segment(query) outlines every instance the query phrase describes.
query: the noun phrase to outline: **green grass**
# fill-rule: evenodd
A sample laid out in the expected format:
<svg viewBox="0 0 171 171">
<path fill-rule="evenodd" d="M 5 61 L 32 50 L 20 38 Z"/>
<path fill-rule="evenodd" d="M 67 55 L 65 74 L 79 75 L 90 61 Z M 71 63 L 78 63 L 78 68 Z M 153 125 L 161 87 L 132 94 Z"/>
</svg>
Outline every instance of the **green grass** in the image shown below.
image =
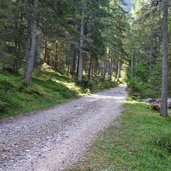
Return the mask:
<svg viewBox="0 0 171 171">
<path fill-rule="evenodd" d="M 171 171 L 171 118 L 163 118 L 159 116 L 159 113 L 152 111 L 149 105 L 140 102 L 128 100 L 124 107 L 123 116 L 116 121 L 114 121 L 110 127 L 106 130 L 99 134 L 98 138 L 88 150 L 86 153 L 84 161 L 79 161 L 75 167 L 66 170 L 81 171 Z"/>
<path fill-rule="evenodd" d="M 74 80 L 69 77 L 60 74 L 51 70 L 49 71 L 45 71 L 38 74 L 34 74 L 33 79 L 33 83 L 31 87 L 27 87 L 25 82 L 23 80 L 23 76 L 19 74 L 14 74 L 6 72 L 0 72 L 0 119 L 7 117 L 12 116 L 31 111 L 45 108 L 61 103 L 70 99 L 76 98 L 80 95 L 84 95 L 90 92 L 87 88 L 79 85 L 74 82 Z M 112 87 L 117 85 L 113 83 L 104 82 L 106 83 L 95 84 L 92 88 L 93 92 L 107 88 Z"/>
</svg>

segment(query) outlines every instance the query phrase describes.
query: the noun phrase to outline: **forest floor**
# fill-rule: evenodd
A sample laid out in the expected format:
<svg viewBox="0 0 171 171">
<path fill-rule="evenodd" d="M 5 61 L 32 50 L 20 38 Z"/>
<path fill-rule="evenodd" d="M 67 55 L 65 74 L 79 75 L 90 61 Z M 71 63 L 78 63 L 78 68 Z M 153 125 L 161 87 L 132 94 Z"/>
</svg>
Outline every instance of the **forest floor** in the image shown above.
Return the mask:
<svg viewBox="0 0 171 171">
<path fill-rule="evenodd" d="M 47 108 L 66 101 L 95 92 L 114 87 L 116 87 L 118 83 L 113 81 L 112 83 L 111 81 L 99 82 L 98 80 L 94 81 L 83 80 L 83 85 L 78 84 L 75 79 L 71 78 L 70 76 L 66 76 L 54 71 L 49 69 L 47 69 L 38 72 L 34 72 L 33 77 L 33 83 L 31 87 L 27 86 L 23 78 L 23 75 L 19 74 L 15 74 L 7 72 L 0 72 L 0 120 L 7 117 L 21 114 L 35 110 Z"/>
<path fill-rule="evenodd" d="M 52 108 L 35 112 L 20 116 L 8 118 L 0 122 L 0 171 L 54 171 L 61 170 L 77 161 L 95 138 L 98 132 L 106 128 L 112 121 L 114 119 L 121 114 L 122 106 L 127 95 L 124 85 L 111 89 L 74 100 L 56 106 Z"/>
</svg>

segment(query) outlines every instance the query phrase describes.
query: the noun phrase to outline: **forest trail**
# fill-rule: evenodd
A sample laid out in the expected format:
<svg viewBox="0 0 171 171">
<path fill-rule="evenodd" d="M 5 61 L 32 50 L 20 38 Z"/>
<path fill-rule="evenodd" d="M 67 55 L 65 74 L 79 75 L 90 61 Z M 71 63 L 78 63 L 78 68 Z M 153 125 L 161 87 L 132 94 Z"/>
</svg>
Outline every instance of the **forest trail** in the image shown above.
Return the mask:
<svg viewBox="0 0 171 171">
<path fill-rule="evenodd" d="M 0 122 L 0 171 L 57 171 L 62 169 L 78 160 L 99 131 L 107 127 L 111 121 L 121 114 L 122 105 L 127 95 L 125 91 L 125 86 L 119 86 L 119 87 L 94 94 L 71 101 L 54 107 L 50 109 L 30 113 L 26 115 L 4 120 Z"/>
</svg>

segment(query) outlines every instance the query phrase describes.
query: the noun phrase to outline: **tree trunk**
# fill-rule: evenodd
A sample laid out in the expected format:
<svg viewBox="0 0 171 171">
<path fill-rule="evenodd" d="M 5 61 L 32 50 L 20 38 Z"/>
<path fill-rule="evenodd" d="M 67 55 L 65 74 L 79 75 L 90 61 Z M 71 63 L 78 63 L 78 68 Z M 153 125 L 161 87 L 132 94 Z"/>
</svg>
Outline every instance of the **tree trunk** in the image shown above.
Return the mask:
<svg viewBox="0 0 171 171">
<path fill-rule="evenodd" d="M 82 0 L 82 8 L 81 21 L 80 36 L 80 52 L 79 57 L 78 72 L 78 81 L 82 81 L 83 71 L 83 51 L 82 47 L 83 49 L 84 39 L 84 25 L 85 27 L 84 16 L 85 8 L 84 4 L 84 0 Z"/>
<path fill-rule="evenodd" d="M 71 44 L 71 51 L 72 49 L 71 53 L 72 57 L 72 62 L 70 63 L 72 63 L 71 67 L 71 71 L 70 72 L 72 76 L 76 75 L 77 61 L 77 55 L 76 48 L 74 44 Z"/>
<path fill-rule="evenodd" d="M 70 64 L 68 64 L 67 67 L 67 76 L 69 76 L 70 70 Z"/>
<path fill-rule="evenodd" d="M 117 74 L 117 78 L 116 78 L 117 80 L 118 82 L 121 75 L 121 63 L 122 62 L 118 61 Z"/>
<path fill-rule="evenodd" d="M 107 63 L 107 60 L 105 56 L 104 55 L 104 59 L 103 64 L 104 62 L 103 67 L 104 67 L 103 70 L 103 74 L 102 79 L 105 80 L 106 76 Z"/>
<path fill-rule="evenodd" d="M 36 37 L 36 64 L 39 65 L 40 65 L 41 61 L 41 42 L 42 44 L 41 37 L 41 31 L 39 27 L 38 32 L 38 33 Z"/>
<path fill-rule="evenodd" d="M 26 78 L 26 75 L 27 71 L 29 56 L 31 42 L 31 23 L 32 25 L 31 21 L 32 23 L 31 19 L 31 15 L 29 13 L 27 16 L 27 37 L 25 51 L 26 60 L 26 64 L 24 70 L 24 74 Z"/>
<path fill-rule="evenodd" d="M 88 72 L 88 77 L 90 81 L 92 77 L 92 70 L 93 60 L 93 56 L 91 54 L 90 59 L 90 60 Z"/>
<path fill-rule="evenodd" d="M 161 107 L 160 112 L 161 116 L 166 117 L 168 116 L 167 105 L 167 100 L 168 84 L 168 0 L 163 0 L 163 51 L 162 68 L 162 86 L 161 103 Z"/>
<path fill-rule="evenodd" d="M 152 70 L 153 56 L 153 46 L 151 42 L 150 46 L 149 59 L 149 72 L 151 75 Z M 151 41 L 153 41 L 152 38 Z"/>
<path fill-rule="evenodd" d="M 46 38 L 44 48 L 44 62 L 48 64 L 49 64 L 49 60 L 48 49 L 48 42 Z M 56 42 L 56 56 L 55 56 L 57 59 L 57 52 L 58 54 L 57 47 L 58 49 L 57 45 L 58 46 Z"/>
<path fill-rule="evenodd" d="M 20 42 L 18 34 L 19 34 L 19 26 L 20 28 L 19 23 L 19 19 L 15 19 L 15 27 L 16 31 L 15 29 L 16 34 L 15 39 L 15 57 L 13 63 L 13 69 L 12 69 L 14 73 L 17 73 L 19 68 L 19 64 L 20 56 L 21 55 L 20 52 L 20 43 L 18 42 Z M 16 18 L 19 18 L 19 16 L 16 16 Z"/>
<path fill-rule="evenodd" d="M 32 84 L 32 74 L 34 62 L 35 55 L 36 43 L 36 29 L 37 31 L 36 26 L 36 11 L 34 11 L 32 15 L 31 21 L 32 19 L 31 32 L 31 40 L 30 49 L 29 51 L 27 64 L 26 71 L 26 78 L 25 76 L 26 81 L 29 86 Z M 38 5 L 38 0 L 34 0 L 33 4 L 35 8 L 36 9 Z"/>
<path fill-rule="evenodd" d="M 67 69 L 67 76 L 70 74 L 72 65 L 72 47 L 70 43 L 70 53 L 69 53 L 66 61 Z"/>
<path fill-rule="evenodd" d="M 110 66 L 109 71 L 109 80 L 112 81 L 113 71 L 113 60 L 112 57 L 109 65 Z"/>
<path fill-rule="evenodd" d="M 19 64 L 20 56 L 21 55 L 20 52 L 20 46 L 18 38 L 16 38 L 15 41 L 15 57 L 13 63 L 13 69 L 12 69 L 14 73 L 17 73 L 19 68 Z"/>
<path fill-rule="evenodd" d="M 132 49 L 131 62 L 131 78 L 133 78 L 134 74 L 134 51 Z"/>
</svg>

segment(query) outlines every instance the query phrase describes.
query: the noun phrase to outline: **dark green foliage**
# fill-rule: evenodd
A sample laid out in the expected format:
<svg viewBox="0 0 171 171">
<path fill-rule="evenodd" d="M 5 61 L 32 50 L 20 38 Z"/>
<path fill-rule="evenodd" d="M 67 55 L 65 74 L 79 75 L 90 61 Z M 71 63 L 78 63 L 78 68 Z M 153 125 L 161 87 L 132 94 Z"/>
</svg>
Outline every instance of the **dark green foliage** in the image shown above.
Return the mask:
<svg viewBox="0 0 171 171">
<path fill-rule="evenodd" d="M 127 23 L 126 19 L 126 15 L 121 6 L 121 1 L 117 0 L 113 1 L 109 0 L 101 0 L 97 1 L 91 0 L 82 0 L 84 1 L 74 0 L 69 1 L 61 0 L 51 0 L 39 1 L 37 7 L 34 6 L 34 1 L 8 1 L 2 0 L 0 3 L 0 28 L 1 32 L 0 39 L 0 69 L 8 68 L 15 73 L 22 73 L 26 74 L 26 69 L 25 65 L 27 65 L 31 42 L 31 26 L 32 14 L 35 14 L 36 32 L 37 35 L 36 40 L 37 44 L 35 48 L 36 52 L 32 55 L 34 58 L 34 69 L 45 63 L 55 70 L 63 74 L 68 74 L 77 75 L 78 66 L 76 65 L 80 51 L 80 39 L 81 17 L 82 6 L 85 6 L 86 12 L 84 18 L 84 31 L 83 42 L 84 64 L 83 69 L 86 77 L 89 70 L 89 59 L 91 55 L 94 61 L 90 74 L 90 76 L 95 74 L 93 78 L 97 76 L 106 77 L 102 73 L 102 68 L 107 76 L 107 65 L 113 58 L 113 65 L 117 65 L 117 61 L 123 60 L 121 56 L 125 56 L 124 47 L 124 35 L 126 31 L 126 27 Z M 106 64 L 103 66 L 104 58 Z M 113 75 L 117 71 L 112 71 Z M 108 48 L 111 50 L 109 55 Z"/>
<path fill-rule="evenodd" d="M 150 5 L 144 1 L 140 2 L 135 0 L 134 4 L 135 4 L 133 12 L 135 17 L 132 20 L 132 26 L 130 35 L 130 40 L 128 49 L 129 55 L 129 67 L 127 71 L 128 77 L 128 85 L 131 91 L 130 92 L 131 95 L 137 95 L 143 97 L 154 97 L 159 98 L 161 95 L 162 68 L 162 17 L 161 19 L 162 13 L 161 7 L 159 4 L 155 5 L 153 3 Z M 168 74 L 169 78 L 168 83 L 168 96 L 171 97 L 171 72 L 170 55 L 169 56 L 169 64 L 168 62 L 169 67 Z M 171 26 L 169 22 L 169 34 L 170 32 Z M 171 13 L 169 13 L 169 21 L 171 17 Z M 142 8 L 142 2 L 144 2 L 144 6 Z M 169 45 L 170 50 L 170 44 Z M 170 51 L 169 49 L 169 55 Z"/>
<path fill-rule="evenodd" d="M 146 93 L 146 91 L 148 87 L 149 86 L 140 79 L 141 78 L 135 77 L 131 79 L 130 78 L 127 84 L 128 86 L 128 90 L 129 94 L 133 96 L 137 96 L 146 97 L 147 95 L 148 98 L 148 95 Z"/>
<path fill-rule="evenodd" d="M 92 80 L 86 79 L 88 78 L 83 78 L 83 79 L 81 82 L 77 82 L 77 84 L 82 86 L 83 88 L 88 89 L 89 89 L 90 92 L 94 92 L 110 88 L 115 87 L 119 84 L 118 83 L 114 81 L 107 81 L 109 80 L 102 81 L 98 79 Z"/>
<path fill-rule="evenodd" d="M 7 110 L 8 104 L 2 101 L 0 101 L 0 112 L 5 112 L 6 108 Z"/>
</svg>

